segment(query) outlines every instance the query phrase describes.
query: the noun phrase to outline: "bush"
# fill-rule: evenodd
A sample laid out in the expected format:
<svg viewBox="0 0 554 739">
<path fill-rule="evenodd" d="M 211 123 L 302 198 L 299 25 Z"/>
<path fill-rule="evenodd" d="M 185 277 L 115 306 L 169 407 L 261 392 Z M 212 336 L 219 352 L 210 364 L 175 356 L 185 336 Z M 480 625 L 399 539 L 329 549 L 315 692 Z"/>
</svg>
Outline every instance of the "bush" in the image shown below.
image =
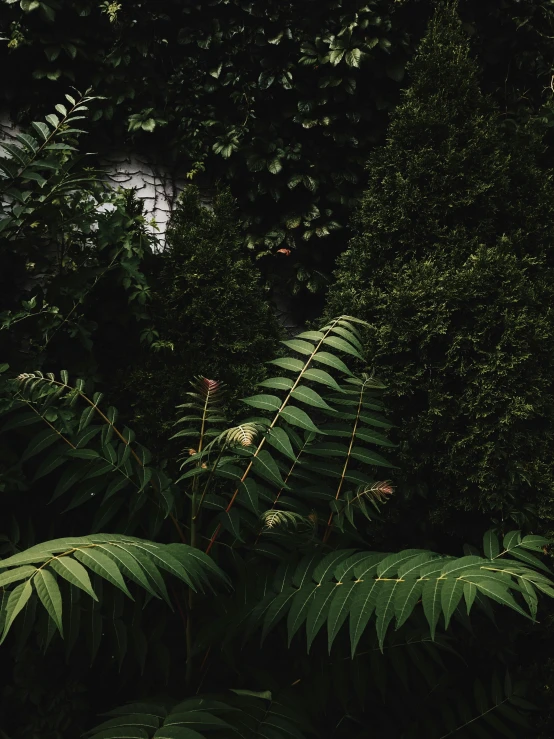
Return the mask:
<svg viewBox="0 0 554 739">
<path fill-rule="evenodd" d="M 386 146 L 375 152 L 368 163 L 369 181 L 355 225 L 358 232 L 340 262 L 336 283 L 328 299 L 328 313 L 340 309 L 371 322 L 366 344 L 381 377 L 392 385 L 387 400 L 397 421 L 405 488 L 431 494 L 451 508 L 515 515 L 534 500 L 545 515 L 551 510 L 554 476 L 550 460 L 554 436 L 554 323 L 552 314 L 554 279 L 551 242 L 554 196 L 551 179 L 538 165 L 543 149 L 537 122 L 514 131 L 503 126 L 497 108 L 479 89 L 477 69 L 453 5 L 439 8 L 410 70 L 411 84 L 393 117 Z"/>
<path fill-rule="evenodd" d="M 140 367 L 132 373 L 130 385 L 135 396 L 135 421 L 151 439 L 170 429 L 175 415 L 175 406 L 183 400 L 183 377 L 202 375 L 225 382 L 233 388 L 227 408 L 232 413 L 237 406 L 237 399 L 253 388 L 263 375 L 263 363 L 272 356 L 279 336 L 278 326 L 260 282 L 258 273 L 245 252 L 233 200 L 226 192 L 215 197 L 213 211 L 201 205 L 198 190 L 190 185 L 181 195 L 168 231 L 168 250 L 161 256 L 162 265 L 153 301 L 155 339 L 161 338 L 163 350 L 157 354 L 147 353 Z"/>
</svg>

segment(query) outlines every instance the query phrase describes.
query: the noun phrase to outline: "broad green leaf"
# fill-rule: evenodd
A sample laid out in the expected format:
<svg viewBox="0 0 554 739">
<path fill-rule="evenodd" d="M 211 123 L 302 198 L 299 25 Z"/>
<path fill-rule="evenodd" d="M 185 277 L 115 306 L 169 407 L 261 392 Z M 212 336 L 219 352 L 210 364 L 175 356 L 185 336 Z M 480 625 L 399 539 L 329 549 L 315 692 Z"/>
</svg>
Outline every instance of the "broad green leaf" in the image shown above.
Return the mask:
<svg viewBox="0 0 554 739">
<path fill-rule="evenodd" d="M 466 604 L 467 612 L 468 616 L 475 600 L 477 592 L 477 587 L 472 583 L 468 582 L 464 582 L 464 597 Z"/>
<path fill-rule="evenodd" d="M 105 546 L 101 544 L 97 548 L 103 551 L 106 555 L 115 562 L 120 570 L 130 579 L 145 589 L 155 597 L 159 597 L 157 593 L 151 586 L 141 566 L 128 550 L 123 548 L 122 546 L 112 545 Z"/>
<path fill-rule="evenodd" d="M 296 338 L 301 339 L 307 339 L 313 341 L 321 341 L 326 335 L 320 331 L 306 331 L 297 335 Z"/>
<path fill-rule="evenodd" d="M 57 627 L 63 637 L 62 612 L 62 598 L 60 590 L 55 578 L 52 573 L 43 568 L 37 571 L 33 579 L 33 583 L 35 587 L 37 594 L 43 605 Z"/>
<path fill-rule="evenodd" d="M 344 328 L 344 326 L 336 326 L 332 328 L 333 333 L 340 335 L 356 348 L 362 354 L 364 350 L 357 331 L 354 327 L 350 326 L 349 329 Z"/>
<path fill-rule="evenodd" d="M 441 589 L 444 581 L 437 578 L 424 581 L 422 592 L 422 603 L 425 615 L 429 624 L 432 640 L 434 640 L 436 628 L 441 612 Z"/>
<path fill-rule="evenodd" d="M 32 588 L 31 581 L 27 580 L 26 582 L 19 585 L 10 593 L 6 606 L 5 615 L 4 628 L 0 644 L 4 641 L 14 620 L 24 607 L 29 600 L 32 594 Z"/>
<path fill-rule="evenodd" d="M 294 406 L 287 405 L 281 412 L 280 414 L 282 418 L 292 425 L 309 431 L 313 431 L 319 433 L 325 433 L 319 430 L 312 421 L 308 414 L 304 411 Z"/>
<path fill-rule="evenodd" d="M 305 365 L 305 363 L 297 359 L 293 358 L 285 357 L 287 358 L 279 358 L 274 360 L 270 360 L 267 364 L 272 364 L 281 368 L 292 371 L 296 373 L 301 372 Z"/>
<path fill-rule="evenodd" d="M 333 642 L 349 614 L 350 602 L 355 591 L 358 586 L 356 581 L 337 584 L 333 597 L 329 606 L 327 620 L 328 644 L 328 651 L 330 655 Z"/>
<path fill-rule="evenodd" d="M 499 579 L 491 577 L 487 578 L 483 577 L 476 578 L 470 574 L 463 577 L 468 582 L 473 582 L 477 588 L 478 591 L 489 598 L 509 607 L 528 618 L 529 616 L 518 604 L 510 593 L 507 585 Z"/>
<path fill-rule="evenodd" d="M 334 355 L 327 352 L 318 351 L 313 357 L 313 361 L 330 366 L 350 376 L 353 376 L 351 372 L 345 363 Z"/>
<path fill-rule="evenodd" d="M 426 554 L 422 550 L 414 549 L 409 549 L 388 556 L 381 560 L 377 568 L 377 576 L 381 578 L 390 577 L 394 576 L 397 572 L 399 567 L 404 564 L 408 564 L 421 554 Z"/>
<path fill-rule="evenodd" d="M 291 393 L 292 397 L 311 406 L 318 408 L 324 408 L 330 410 L 334 409 L 316 392 L 310 388 L 299 384 Z"/>
<path fill-rule="evenodd" d="M 293 587 L 288 587 L 278 594 L 273 600 L 267 609 L 265 615 L 261 639 L 262 643 L 268 634 L 287 612 L 290 606 L 291 599 L 298 593 L 297 589 Z"/>
<path fill-rule="evenodd" d="M 45 124 L 41 122 L 32 122 L 30 125 L 45 141 L 49 138 L 50 134 L 50 128 Z"/>
<path fill-rule="evenodd" d="M 441 605 L 444 616 L 445 624 L 445 629 L 447 629 L 452 615 L 456 609 L 463 595 L 464 587 L 464 582 L 453 576 L 444 581 L 441 591 Z"/>
<path fill-rule="evenodd" d="M 451 560 L 446 563 L 441 570 L 441 575 L 459 576 L 461 573 L 478 570 L 480 565 L 487 564 L 487 561 L 480 557 L 475 555 L 468 555 L 463 557 Z"/>
<path fill-rule="evenodd" d="M 353 658 L 360 639 L 373 613 L 382 583 L 372 578 L 368 578 L 358 584 L 351 602 L 350 613 L 350 628 L 351 656 Z"/>
<path fill-rule="evenodd" d="M 258 382 L 258 386 L 265 387 L 273 389 L 282 390 L 286 391 L 291 389 L 294 383 L 291 379 L 284 377 L 274 377 L 265 380 L 259 383 Z"/>
<path fill-rule="evenodd" d="M 83 590 L 95 600 L 99 600 L 94 592 L 87 570 L 78 562 L 69 556 L 56 557 L 49 563 L 49 567 L 66 580 L 73 585 Z"/>
<path fill-rule="evenodd" d="M 317 587 L 313 599 L 311 600 L 306 619 L 307 651 L 309 652 L 312 644 L 320 629 L 327 619 L 329 603 L 337 587 L 336 583 L 323 583 Z"/>
<path fill-rule="evenodd" d="M 74 555 L 75 558 L 94 572 L 110 582 L 125 593 L 128 597 L 132 598 L 119 569 L 113 561 L 103 553 L 93 548 L 88 548 L 81 550 L 77 550 Z"/>
<path fill-rule="evenodd" d="M 377 453 L 359 446 L 354 446 L 351 450 L 350 454 L 355 459 L 363 462 L 369 465 L 382 466 L 390 468 L 397 468 L 396 466 Z"/>
<path fill-rule="evenodd" d="M 423 582 L 415 577 L 405 577 L 395 592 L 394 598 L 394 602 L 396 621 L 396 630 L 402 626 L 412 613 L 421 595 Z"/>
<path fill-rule="evenodd" d="M 483 547 L 484 553 L 486 558 L 493 559 L 499 555 L 500 551 L 500 547 L 499 543 L 498 538 L 494 530 L 489 530 L 484 534 L 483 543 Z"/>
<path fill-rule="evenodd" d="M 383 435 L 375 431 L 368 429 L 364 427 L 358 427 L 356 430 L 356 439 L 367 442 L 389 447 L 396 447 L 397 445 L 390 441 Z"/>
<path fill-rule="evenodd" d="M 348 342 L 343 339 L 339 338 L 335 336 L 329 336 L 321 343 L 331 346 L 336 349 L 340 350 L 353 356 L 359 359 L 363 359 L 363 357 L 358 350 L 354 347 Z"/>
<path fill-rule="evenodd" d="M 124 546 L 139 560 L 140 564 L 144 567 L 143 559 L 140 555 L 144 555 L 159 568 L 166 570 L 186 583 L 194 589 L 187 572 L 177 558 L 173 555 L 168 547 L 163 545 L 158 545 L 148 542 L 138 540 L 129 545 Z"/>
<path fill-rule="evenodd" d="M 21 460 L 25 461 L 47 448 L 60 439 L 60 435 L 51 429 L 49 427 L 33 437 L 31 441 L 21 456 Z"/>
<path fill-rule="evenodd" d="M 294 636 L 306 619 L 307 615 L 312 599 L 315 595 L 318 589 L 316 585 L 312 583 L 308 583 L 299 589 L 294 597 L 288 613 L 287 620 L 288 641 L 289 647 Z"/>
<path fill-rule="evenodd" d="M 528 535 L 523 537 L 521 541 L 519 546 L 524 548 L 534 550 L 532 551 L 542 552 L 544 548 L 552 543 L 550 539 L 537 535 Z"/>
<path fill-rule="evenodd" d="M 507 533 L 504 537 L 503 542 L 503 546 L 505 550 L 509 552 L 516 546 L 518 546 L 521 540 L 521 535 L 520 531 L 512 531 Z"/>
<path fill-rule="evenodd" d="M 303 374 L 303 379 L 308 380 L 322 384 L 332 388 L 340 392 L 343 392 L 340 386 L 330 374 L 323 370 L 312 368 L 308 368 Z"/>
<path fill-rule="evenodd" d="M 253 407 L 267 411 L 276 411 L 280 409 L 283 401 L 278 396 L 266 394 L 261 394 L 246 398 L 241 401 Z"/>
<path fill-rule="evenodd" d="M 38 570 L 31 565 L 26 565 L 1 573 L 0 574 L 0 587 L 3 588 L 12 583 L 29 577 Z"/>
<path fill-rule="evenodd" d="M 522 551 L 519 547 L 511 550 L 510 555 L 524 562 L 529 565 L 535 569 L 539 569 L 544 571 L 550 574 L 552 572 L 550 570 L 541 560 L 525 551 Z"/>
<path fill-rule="evenodd" d="M 284 341 L 281 343 L 299 353 L 306 355 L 310 355 L 314 352 L 315 348 L 313 344 L 303 340 L 295 339 Z"/>
<path fill-rule="evenodd" d="M 264 479 L 282 489 L 285 485 L 278 467 L 275 461 L 268 450 L 262 450 L 252 459 L 253 470 Z"/>
<path fill-rule="evenodd" d="M 334 576 L 335 571 L 338 565 L 352 555 L 355 550 L 351 549 L 333 551 L 326 555 L 316 567 L 313 572 L 312 577 L 314 581 L 320 584 L 327 580 L 331 580 Z"/>
<path fill-rule="evenodd" d="M 266 438 L 268 443 L 273 447 L 282 453 L 288 458 L 293 461 L 296 461 L 298 455 L 294 452 L 288 433 L 281 427 L 276 426 L 269 430 Z"/>
<path fill-rule="evenodd" d="M 430 552 L 425 552 L 418 555 L 412 559 L 406 562 L 398 568 L 398 577 L 405 579 L 413 575 L 419 575 L 421 566 L 427 563 L 436 556 Z"/>
<path fill-rule="evenodd" d="M 395 610 L 395 596 L 401 584 L 401 581 L 388 581 L 381 582 L 378 596 L 375 607 L 376 621 L 376 628 L 379 646 L 382 652 L 387 629 L 394 616 Z"/>
<path fill-rule="evenodd" d="M 248 478 L 243 482 L 239 482 L 239 486 L 238 501 L 247 508 L 253 512 L 256 516 L 260 515 L 259 497 L 258 494 L 257 483 L 252 478 Z"/>
</svg>

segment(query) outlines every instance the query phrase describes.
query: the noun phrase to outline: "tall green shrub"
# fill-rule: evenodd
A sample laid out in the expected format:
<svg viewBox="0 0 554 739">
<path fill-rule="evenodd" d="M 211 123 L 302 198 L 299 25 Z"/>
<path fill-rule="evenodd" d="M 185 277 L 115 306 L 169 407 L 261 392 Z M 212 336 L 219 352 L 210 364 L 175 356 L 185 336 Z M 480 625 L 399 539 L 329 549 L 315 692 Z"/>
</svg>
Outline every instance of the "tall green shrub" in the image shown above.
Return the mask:
<svg viewBox="0 0 554 739">
<path fill-rule="evenodd" d="M 244 248 L 233 200 L 228 193 L 218 194 L 211 210 L 201 204 L 197 188 L 189 185 L 181 195 L 168 231 L 167 250 L 161 258 L 162 265 L 154 298 L 154 338 L 163 341 L 166 347 L 156 355 L 148 351 L 141 366 L 130 375 L 133 394 L 140 388 L 136 401 L 136 422 L 148 433 L 157 436 L 163 429 L 167 431 L 173 422 L 176 404 L 183 402 L 183 377 L 197 375 L 218 379 L 232 386 L 228 410 L 233 411 L 239 398 L 251 389 L 261 379 L 263 363 L 272 356 L 279 334 L 279 328 L 259 279 L 259 275 Z"/>
<path fill-rule="evenodd" d="M 340 309 L 371 322 L 365 341 L 382 378 L 391 382 L 388 402 L 394 418 L 403 420 L 398 430 L 405 489 L 432 494 L 452 508 L 512 514 L 538 501 L 544 513 L 552 507 L 554 427 L 554 278 L 551 235 L 554 218 L 554 193 L 551 176 L 541 169 L 541 132 L 535 123 L 516 130 L 503 126 L 501 113 L 480 90 L 477 67 L 453 5 L 439 7 L 410 69 L 411 83 L 391 121 L 387 143 L 373 154 L 368 163 L 368 184 L 355 224 L 357 232 L 341 261 L 328 302 L 329 313 Z"/>
</svg>

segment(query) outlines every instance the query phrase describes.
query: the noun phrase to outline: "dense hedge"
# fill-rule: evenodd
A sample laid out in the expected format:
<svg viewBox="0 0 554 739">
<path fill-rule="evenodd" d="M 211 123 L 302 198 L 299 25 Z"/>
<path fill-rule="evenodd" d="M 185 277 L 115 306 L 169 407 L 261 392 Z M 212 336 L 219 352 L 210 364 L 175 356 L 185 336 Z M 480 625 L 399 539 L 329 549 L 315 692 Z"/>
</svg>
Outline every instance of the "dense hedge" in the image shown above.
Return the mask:
<svg viewBox="0 0 554 739">
<path fill-rule="evenodd" d="M 540 127 L 530 124 L 517 130 L 504 126 L 497 109 L 479 89 L 477 64 L 471 58 L 468 41 L 451 6 L 435 17 L 409 71 L 411 83 L 390 123 L 387 145 L 373 154 L 368 163 L 369 184 L 355 223 L 357 233 L 342 260 L 328 304 L 329 314 L 341 309 L 372 323 L 366 339 L 379 374 L 390 382 L 389 403 L 397 420 L 405 489 L 429 494 L 436 514 L 441 506 L 516 515 L 530 503 L 537 502 L 543 513 L 554 510 L 552 454 L 554 439 L 554 255 L 552 248 L 554 193 L 551 175 L 541 169 L 542 144 Z"/>
<path fill-rule="evenodd" d="M 232 413 L 237 406 L 237 399 L 248 393 L 261 377 L 263 363 L 272 357 L 279 335 L 279 329 L 259 279 L 259 275 L 244 247 L 238 225 L 235 203 L 227 192 L 215 197 L 212 211 L 201 204 L 197 188 L 191 185 L 181 195 L 168 231 L 167 250 L 159 257 L 162 264 L 152 300 L 153 330 L 157 332 L 155 339 L 167 344 L 157 354 L 148 349 L 129 376 L 128 386 L 134 397 L 135 425 L 151 438 L 170 430 L 175 414 L 175 406 L 185 401 L 187 380 L 199 375 L 227 382 L 234 389 L 228 399 L 228 410 Z"/>
<path fill-rule="evenodd" d="M 282 247 L 295 249 L 287 263 L 289 285 L 318 291 L 347 239 L 344 228 L 366 180 L 362 167 L 373 147 L 382 142 L 389 112 L 397 103 L 406 61 L 412 56 L 436 3 L 432 0 L 325 0 L 214 0 L 184 3 L 180 0 L 147 0 L 121 3 L 90 0 L 27 0 L 0 4 L 0 65 L 10 70 L 1 83 L 4 102 L 20 118 L 49 112 L 71 85 L 107 96 L 103 109 L 99 111 L 91 151 L 124 144 L 192 170 L 206 168 L 205 183 L 226 179 L 245 219 L 248 243 L 256 254 L 273 254 Z M 554 54 L 554 11 L 549 0 L 505 0 L 501 3 L 461 0 L 460 11 L 484 66 L 486 85 L 509 118 L 539 106 L 549 85 Z M 276 263 L 269 261 L 265 266 L 272 277 Z"/>
</svg>

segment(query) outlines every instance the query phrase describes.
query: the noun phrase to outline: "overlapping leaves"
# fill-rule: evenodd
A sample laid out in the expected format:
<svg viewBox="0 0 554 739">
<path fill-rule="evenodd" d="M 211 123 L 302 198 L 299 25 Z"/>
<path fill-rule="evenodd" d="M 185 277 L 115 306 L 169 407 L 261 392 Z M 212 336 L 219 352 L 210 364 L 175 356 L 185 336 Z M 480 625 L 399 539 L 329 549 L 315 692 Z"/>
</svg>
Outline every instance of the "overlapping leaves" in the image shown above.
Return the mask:
<svg viewBox="0 0 554 739">
<path fill-rule="evenodd" d="M 2 591 L 0 610 L 1 641 L 5 639 L 14 621 L 32 597 L 37 596 L 57 628 L 62 633 L 63 598 L 58 581 L 64 580 L 96 600 L 89 573 L 94 573 L 132 598 L 125 580 L 131 581 L 148 592 L 152 597 L 163 598 L 170 605 L 161 570 L 178 578 L 194 591 L 210 588 L 212 579 L 224 580 L 225 576 L 208 556 L 184 544 L 159 544 L 119 534 L 92 534 L 86 537 L 72 537 L 45 542 L 0 561 L 0 587 Z"/>
<path fill-rule="evenodd" d="M 68 374 L 63 370 L 58 381 L 52 373 L 44 375 L 40 372 L 21 375 L 17 380 L 10 416 L 2 428 L 4 431 L 36 424 L 45 427 L 32 437 L 21 458 L 23 464 L 40 460 L 34 474 L 35 481 L 59 470 L 51 501 L 71 493 L 71 499 L 64 510 L 69 510 L 94 500 L 101 500 L 93 522 L 93 530 L 97 531 L 107 524 L 121 508 L 126 500 L 133 514 L 144 505 L 148 496 L 154 500 L 161 513 L 159 521 L 171 511 L 173 503 L 171 481 L 163 471 L 150 464 L 151 456 L 147 449 L 136 442 L 134 432 L 125 426 L 121 431 L 116 427 L 118 412 L 114 407 L 108 407 L 105 412 L 101 409 L 102 394 L 97 392 L 90 397 L 86 392 L 84 380 L 78 380 L 70 386 Z"/>
<path fill-rule="evenodd" d="M 460 558 L 441 555 L 425 550 L 409 549 L 394 554 L 337 550 L 315 561 L 313 555 L 307 555 L 280 580 L 278 590 L 271 599 L 267 599 L 263 616 L 263 638 L 286 616 L 289 642 L 301 628 L 305 627 L 308 650 L 325 624 L 329 651 L 340 630 L 348 623 L 351 651 L 354 656 L 361 638 L 371 622 L 375 625 L 379 644 L 382 649 L 387 632 L 393 622 L 397 630 L 411 617 L 416 607 L 421 605 L 433 639 L 440 620 L 446 629 L 459 608 L 469 613 L 475 605 L 490 608 L 491 601 L 508 607 L 523 616 L 535 619 L 539 592 L 554 597 L 554 585 L 550 571 L 532 552 L 540 552 L 550 541 L 537 535 L 522 536 L 518 531 L 511 531 L 503 539 L 501 548 L 494 532 L 488 532 L 485 537 L 485 556 L 470 554 Z M 492 552 L 489 542 L 495 542 Z"/>
<path fill-rule="evenodd" d="M 246 739 L 269 739 L 285 736 L 301 739 L 311 732 L 309 725 L 301 712 L 290 707 L 287 700 L 274 696 L 268 691 L 260 692 L 237 690 L 223 696 L 193 697 L 173 706 L 145 703 L 129 704 L 106 713 L 107 719 L 88 733 L 86 739 L 200 739 L 208 732 L 216 731 L 216 736 L 234 736 Z"/>
</svg>

